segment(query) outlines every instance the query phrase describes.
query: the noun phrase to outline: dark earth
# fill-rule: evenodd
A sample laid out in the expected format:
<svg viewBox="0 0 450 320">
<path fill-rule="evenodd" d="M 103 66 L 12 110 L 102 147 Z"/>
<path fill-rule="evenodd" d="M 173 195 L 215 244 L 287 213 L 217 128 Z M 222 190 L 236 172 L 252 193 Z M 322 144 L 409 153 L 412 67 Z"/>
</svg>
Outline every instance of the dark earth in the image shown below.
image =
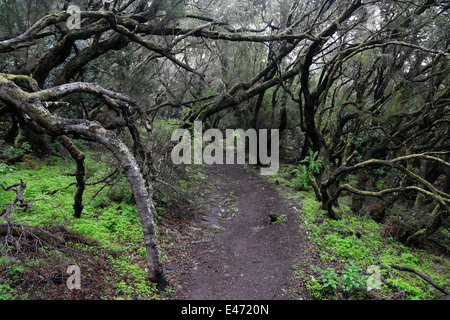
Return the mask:
<svg viewBox="0 0 450 320">
<path fill-rule="evenodd" d="M 211 185 L 209 194 L 204 197 L 205 202 L 202 206 L 203 214 L 184 233 L 185 249 L 188 256 L 181 267 L 167 265 L 167 273 L 172 275 L 172 283 L 176 288 L 175 292 L 178 299 L 200 300 L 234 299 L 239 300 L 284 300 L 293 298 L 292 292 L 295 292 L 296 299 L 309 299 L 306 290 L 293 277 L 294 269 L 293 265 L 301 260 L 310 261 L 310 244 L 306 240 L 306 233 L 301 228 L 298 214 L 295 209 L 296 204 L 281 196 L 277 188 L 264 177 L 242 165 L 213 165 L 206 168 L 206 181 Z M 278 223 L 271 221 L 269 215 L 281 216 Z"/>
</svg>

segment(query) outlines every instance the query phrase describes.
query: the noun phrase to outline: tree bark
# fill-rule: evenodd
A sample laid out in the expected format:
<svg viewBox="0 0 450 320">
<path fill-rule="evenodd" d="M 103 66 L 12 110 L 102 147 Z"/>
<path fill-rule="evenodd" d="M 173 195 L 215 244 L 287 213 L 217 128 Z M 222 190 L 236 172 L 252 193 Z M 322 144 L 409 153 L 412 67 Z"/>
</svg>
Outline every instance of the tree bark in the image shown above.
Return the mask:
<svg viewBox="0 0 450 320">
<path fill-rule="evenodd" d="M 69 152 L 76 163 L 76 173 L 75 173 L 77 184 L 77 189 L 76 193 L 74 197 L 74 206 L 73 204 L 75 218 L 80 218 L 83 210 L 83 195 L 85 188 L 85 163 L 84 165 L 85 154 L 78 149 L 66 135 L 56 138 L 63 146 Z"/>
</svg>

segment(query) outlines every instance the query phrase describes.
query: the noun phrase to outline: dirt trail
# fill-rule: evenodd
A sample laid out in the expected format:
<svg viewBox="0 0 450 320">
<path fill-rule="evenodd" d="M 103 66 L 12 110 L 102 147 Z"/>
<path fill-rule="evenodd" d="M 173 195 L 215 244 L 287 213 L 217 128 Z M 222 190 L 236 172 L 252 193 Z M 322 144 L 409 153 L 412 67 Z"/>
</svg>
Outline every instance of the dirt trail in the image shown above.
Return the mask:
<svg viewBox="0 0 450 320">
<path fill-rule="evenodd" d="M 197 300 L 234 299 L 251 300 L 290 299 L 291 295 L 287 293 L 292 285 L 290 279 L 292 272 L 293 259 L 302 251 L 305 233 L 299 229 L 298 217 L 292 205 L 277 192 L 271 184 L 258 174 L 247 171 L 243 165 L 216 165 L 208 167 L 207 177 L 212 186 L 204 208 L 205 214 L 194 228 L 200 236 L 194 241 L 190 241 L 192 246 L 193 260 L 189 261 L 190 265 L 181 277 L 179 298 Z M 275 224 L 270 223 L 269 213 L 287 216 L 287 221 Z"/>
</svg>

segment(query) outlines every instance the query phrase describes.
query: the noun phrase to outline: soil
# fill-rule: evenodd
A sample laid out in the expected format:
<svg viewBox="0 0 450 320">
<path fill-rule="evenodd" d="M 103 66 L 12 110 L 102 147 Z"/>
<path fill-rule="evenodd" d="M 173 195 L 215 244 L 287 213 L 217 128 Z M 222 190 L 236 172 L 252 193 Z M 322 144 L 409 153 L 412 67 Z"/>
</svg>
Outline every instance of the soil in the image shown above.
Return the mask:
<svg viewBox="0 0 450 320">
<path fill-rule="evenodd" d="M 311 254 L 305 231 L 301 227 L 295 205 L 277 191 L 277 188 L 264 177 L 242 165 L 213 165 L 207 167 L 206 180 L 210 185 L 208 194 L 204 198 L 206 202 L 201 205 L 202 213 L 183 234 L 182 241 L 186 253 L 184 262 L 181 266 L 169 265 L 167 270 L 178 299 L 201 300 L 225 299 L 230 300 L 267 300 L 304 299 L 309 298 L 301 283 L 295 281 L 293 265 L 300 260 L 307 261 L 312 257 L 301 256 Z M 273 223 L 268 214 L 282 216 L 278 223 Z"/>
</svg>

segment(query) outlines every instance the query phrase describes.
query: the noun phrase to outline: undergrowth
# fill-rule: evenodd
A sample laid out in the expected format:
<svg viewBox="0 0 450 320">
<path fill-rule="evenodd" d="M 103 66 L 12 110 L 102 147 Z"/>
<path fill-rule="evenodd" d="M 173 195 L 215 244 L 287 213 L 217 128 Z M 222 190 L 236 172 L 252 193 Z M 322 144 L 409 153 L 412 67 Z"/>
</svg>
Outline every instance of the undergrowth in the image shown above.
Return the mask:
<svg viewBox="0 0 450 320">
<path fill-rule="evenodd" d="M 4 237 L 0 237 L 0 248 L 2 256 L 0 263 L 0 300 L 14 299 L 163 299 L 170 294 L 170 290 L 163 292 L 157 291 L 154 285 L 146 280 L 146 253 L 143 243 L 143 235 L 138 213 L 127 185 L 116 184 L 102 188 L 103 184 L 87 186 L 84 195 L 84 209 L 80 219 L 73 218 L 73 197 L 75 193 L 75 186 L 67 186 L 76 180 L 73 176 L 74 166 L 70 159 L 55 157 L 40 160 L 27 155 L 24 161 L 13 166 L 2 165 L 1 185 L 10 185 L 22 180 L 27 184 L 26 193 L 24 197 L 28 204 L 27 209 L 14 211 L 11 217 L 11 223 L 38 226 L 45 229 L 55 225 L 62 225 L 93 237 L 105 245 L 101 248 L 73 243 L 69 246 L 62 247 L 37 240 L 29 242 L 18 239 L 7 242 Z M 98 181 L 111 171 L 107 164 L 113 161 L 104 155 L 87 151 L 86 159 L 87 181 Z M 68 276 L 66 270 L 69 265 L 79 265 L 81 269 L 81 290 L 68 290 L 66 284 Z M 14 198 L 15 193 L 3 191 L 0 187 L 0 210 Z M 7 222 L 1 219 L 0 223 Z"/>
<path fill-rule="evenodd" d="M 306 231 L 308 240 L 316 245 L 321 260 L 315 265 L 303 263 L 299 266 L 293 266 L 297 279 L 303 282 L 313 298 L 320 299 L 404 299 L 411 300 L 438 299 L 442 297 L 442 293 L 414 273 L 395 270 L 392 265 L 402 266 L 412 268 L 427 276 L 443 288 L 448 288 L 450 281 L 448 256 L 435 254 L 426 250 L 403 245 L 392 238 L 383 236 L 383 224 L 374 221 L 368 216 L 359 216 L 353 213 L 349 207 L 351 199 L 344 196 L 339 199 L 340 220 L 329 219 L 320 202 L 316 200 L 313 190 L 309 187 L 298 192 L 296 177 L 291 174 L 292 166 L 283 165 L 277 175 L 270 177 L 272 181 L 282 186 L 286 196 L 298 199 L 298 214 L 302 222 L 302 226 Z M 379 279 L 375 288 L 368 286 L 374 278 L 374 270 L 379 272 Z"/>
</svg>

